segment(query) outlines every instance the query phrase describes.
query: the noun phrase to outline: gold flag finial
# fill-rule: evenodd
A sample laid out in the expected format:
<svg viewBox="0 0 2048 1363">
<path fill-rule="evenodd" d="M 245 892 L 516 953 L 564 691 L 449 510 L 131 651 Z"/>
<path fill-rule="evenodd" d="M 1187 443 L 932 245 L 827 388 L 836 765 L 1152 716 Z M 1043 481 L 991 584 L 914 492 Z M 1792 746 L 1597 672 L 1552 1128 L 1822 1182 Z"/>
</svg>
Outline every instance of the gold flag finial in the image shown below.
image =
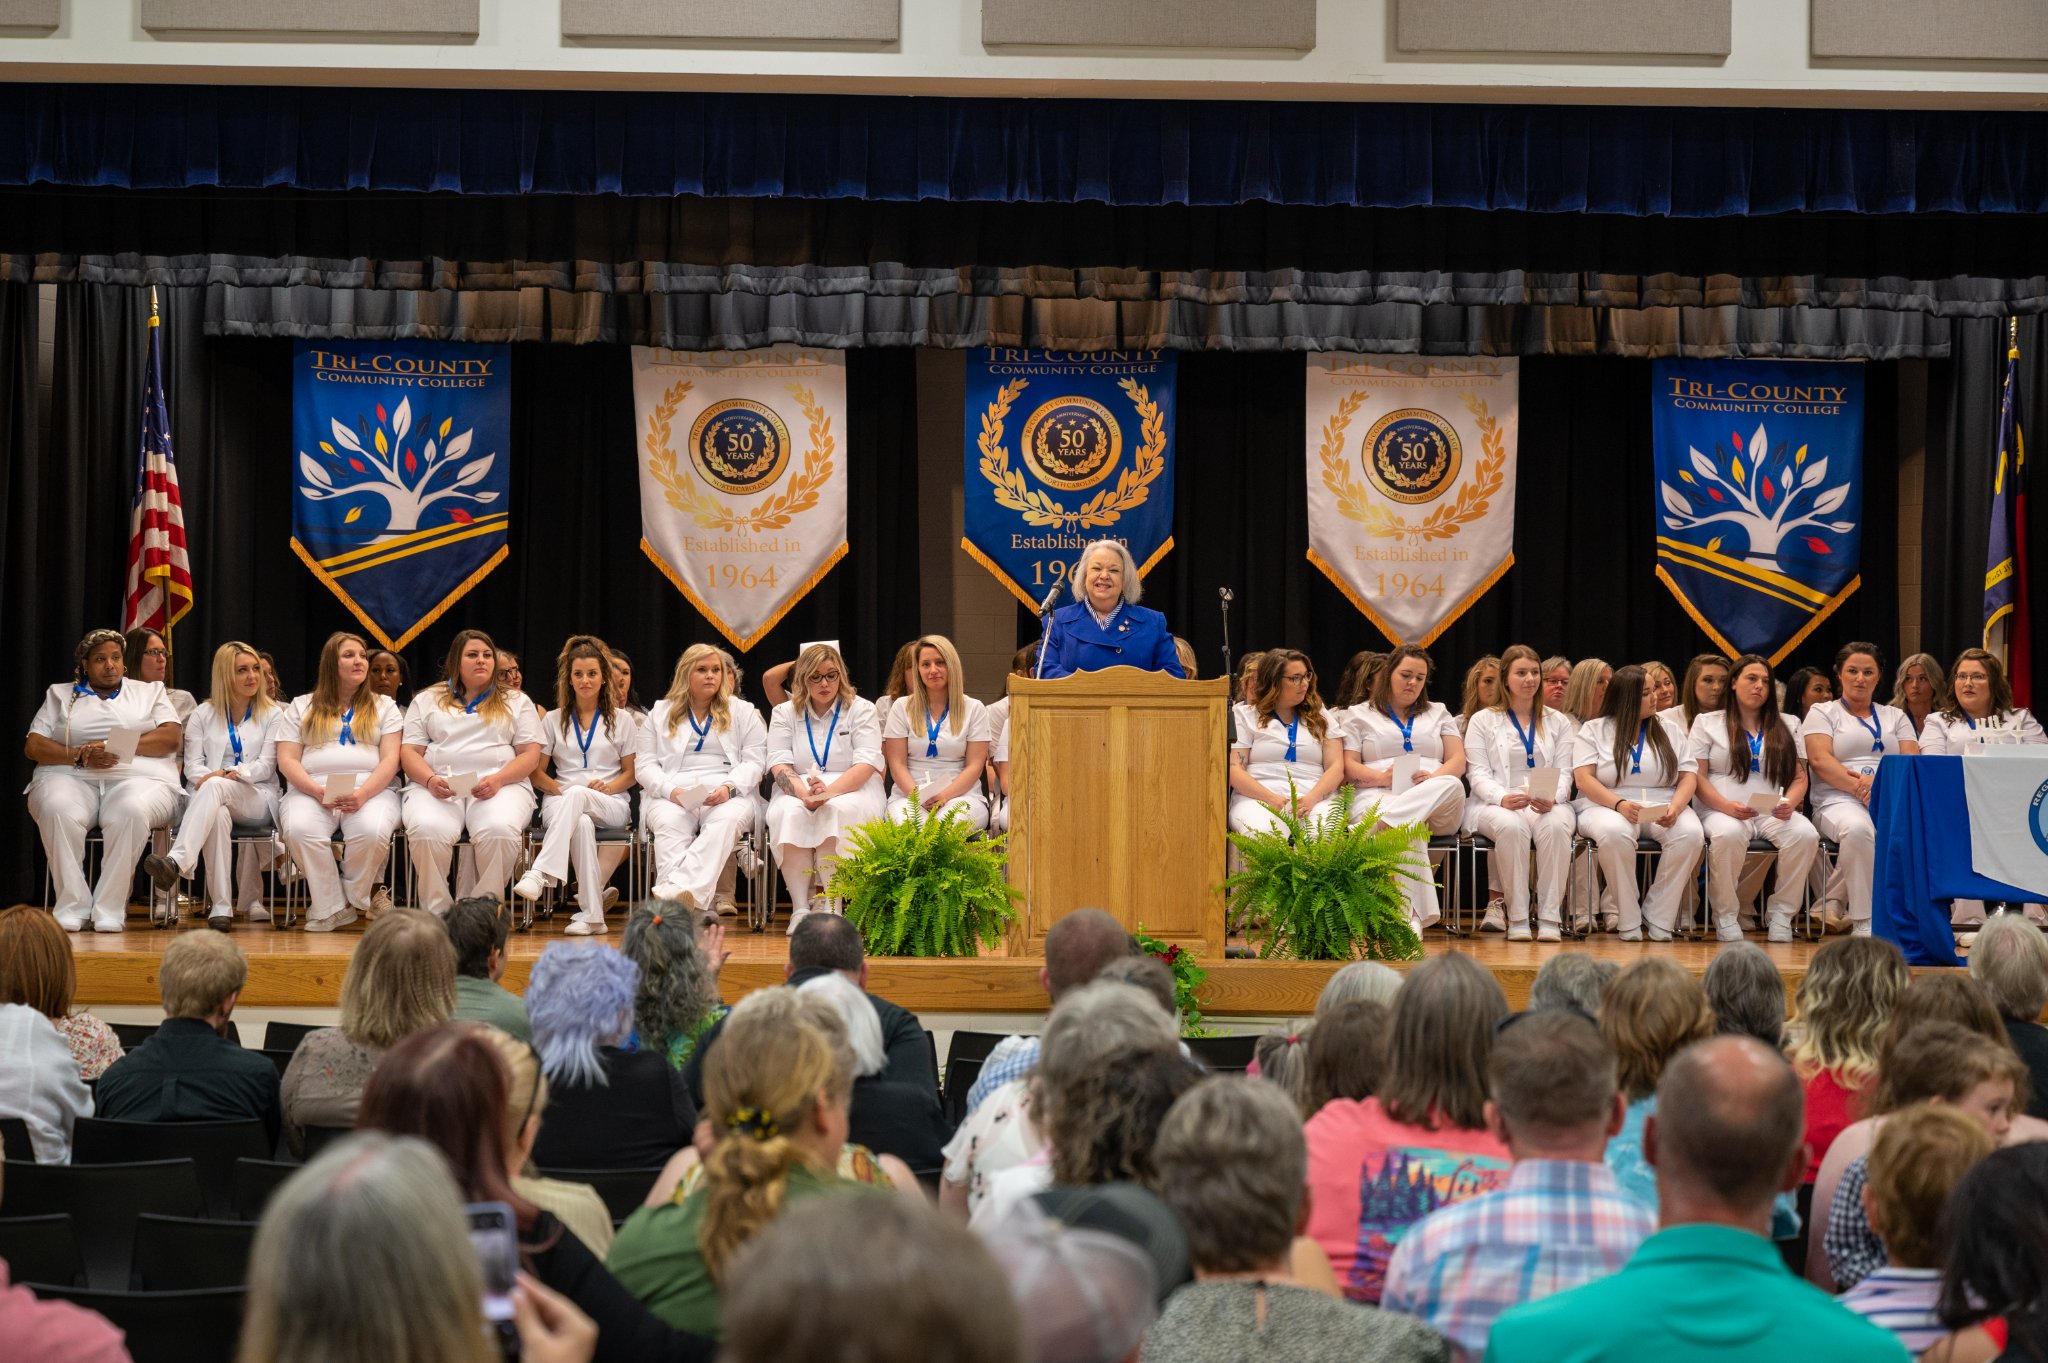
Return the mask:
<svg viewBox="0 0 2048 1363">
<path fill-rule="evenodd" d="M 151 308 L 149 324 L 152 328 L 159 325 L 158 299 L 156 286 L 152 285 L 150 291 L 150 300 Z"/>
</svg>

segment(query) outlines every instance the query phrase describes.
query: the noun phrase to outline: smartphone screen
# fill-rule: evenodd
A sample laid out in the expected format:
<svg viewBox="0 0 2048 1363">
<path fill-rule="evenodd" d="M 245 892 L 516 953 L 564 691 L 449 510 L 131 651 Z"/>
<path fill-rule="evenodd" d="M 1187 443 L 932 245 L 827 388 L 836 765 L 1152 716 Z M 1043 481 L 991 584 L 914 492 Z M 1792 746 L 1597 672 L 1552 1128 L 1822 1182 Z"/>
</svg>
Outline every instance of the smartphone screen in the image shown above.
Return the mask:
<svg viewBox="0 0 2048 1363">
<path fill-rule="evenodd" d="M 513 1323 L 513 1299 L 519 1262 L 516 1221 L 509 1206 L 499 1201 L 467 1205 L 471 1240 L 478 1254 L 483 1276 L 483 1310 L 487 1326 L 498 1339 L 505 1358 L 518 1358 L 518 1338 Z"/>
</svg>

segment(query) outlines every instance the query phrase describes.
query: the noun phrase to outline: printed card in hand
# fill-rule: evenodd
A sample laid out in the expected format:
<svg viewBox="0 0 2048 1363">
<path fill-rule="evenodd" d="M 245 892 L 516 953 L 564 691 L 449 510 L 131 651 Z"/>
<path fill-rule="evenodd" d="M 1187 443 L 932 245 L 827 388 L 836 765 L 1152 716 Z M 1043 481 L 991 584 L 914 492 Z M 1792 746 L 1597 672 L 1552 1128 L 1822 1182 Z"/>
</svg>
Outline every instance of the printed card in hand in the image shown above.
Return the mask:
<svg viewBox="0 0 2048 1363">
<path fill-rule="evenodd" d="M 328 773 L 324 779 L 324 800 L 330 804 L 353 793 L 359 781 L 359 773 L 351 771 Z"/>
<path fill-rule="evenodd" d="M 136 757 L 139 741 L 146 731 L 138 729 L 118 728 L 109 733 L 104 740 L 105 750 L 121 762 L 130 762 Z"/>
<path fill-rule="evenodd" d="M 480 777 L 476 772 L 462 772 L 460 773 L 444 773 L 443 778 L 450 787 L 456 797 L 468 796 Z"/>
<path fill-rule="evenodd" d="M 1411 788 L 1414 784 L 1421 762 L 1419 755 L 1411 753 L 1406 753 L 1393 759 L 1390 769 L 1390 792 L 1397 795 Z"/>
</svg>

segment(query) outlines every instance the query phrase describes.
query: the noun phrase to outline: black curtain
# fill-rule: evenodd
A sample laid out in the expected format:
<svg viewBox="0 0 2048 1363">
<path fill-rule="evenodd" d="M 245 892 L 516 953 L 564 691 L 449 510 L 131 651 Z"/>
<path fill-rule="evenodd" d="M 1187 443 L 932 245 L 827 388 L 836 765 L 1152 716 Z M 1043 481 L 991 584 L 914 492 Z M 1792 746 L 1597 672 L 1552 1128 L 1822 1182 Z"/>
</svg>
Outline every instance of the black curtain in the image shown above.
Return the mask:
<svg viewBox="0 0 2048 1363">
<path fill-rule="evenodd" d="M 1957 323 L 1952 359 L 1929 365 L 1921 588 L 1922 646 L 1946 664 L 1962 649 L 1982 645 L 1983 593 L 1999 419 L 2011 332 L 2003 319 L 1973 319 Z M 2044 496 L 2039 455 L 2041 431 L 2048 428 L 2048 327 L 2039 315 L 2018 319 L 2019 382 L 2026 424 L 2022 430 L 2030 449 L 2029 562 L 2037 579 L 2048 565 L 2048 501 Z M 2048 684 L 2048 629 L 2038 624 L 2045 598 L 2035 584 L 2032 671 L 2037 689 Z"/>
<path fill-rule="evenodd" d="M 513 347 L 511 557 L 405 651 L 415 682 L 436 679 L 447 643 L 457 629 L 479 626 L 522 656 L 528 692 L 552 706 L 555 652 L 569 633 L 594 632 L 631 654 L 643 702 L 664 694 L 675 659 L 687 643 L 721 639 L 640 551 L 636 431 L 627 348 L 520 345 Z M 139 434 L 141 366 L 149 305 L 147 289 L 80 284 L 59 288 L 55 404 L 50 457 L 36 459 L 33 432 L 17 436 L 12 378 L 23 363 L 33 422 L 34 311 L 15 319 L 33 285 L 0 288 L 0 415 L 11 450 L 0 531 L 11 590 L 0 598 L 0 626 L 21 650 L 0 702 L 24 729 L 45 686 L 69 674 L 72 647 L 87 627 L 118 626 Z M 362 628 L 291 553 L 290 341 L 206 337 L 200 289 L 160 289 L 173 436 L 192 557 L 196 605 L 173 633 L 177 684 L 205 696 L 213 648 L 235 638 L 275 653 L 287 689 L 306 690 L 321 643 L 332 630 Z M 896 645 L 922 628 L 916 555 L 915 352 L 864 349 L 848 353 L 849 555 L 741 661 L 757 699 L 756 675 L 812 638 L 842 638 L 856 680 L 876 688 Z M 0 783 L 0 811 L 14 899 L 39 899 L 40 856 L 19 790 L 25 779 Z"/>
<path fill-rule="evenodd" d="M 1522 360 L 1514 567 L 1430 647 L 1439 667 L 1431 694 L 1455 706 L 1462 671 L 1471 661 L 1516 642 L 1576 658 L 1597 655 L 1614 664 L 1658 658 L 1679 670 L 1695 652 L 1717 651 L 1653 573 L 1655 563 L 1649 361 L 1534 356 Z M 1390 644 L 1305 556 L 1307 546 L 1304 360 L 1299 356 L 1190 354 L 1180 358 L 1174 551 L 1147 577 L 1147 602 L 1167 612 L 1175 630 L 1194 645 L 1204 675 L 1221 666 L 1222 627 L 1217 588 L 1232 587 L 1231 642 L 1236 652 L 1286 644 L 1311 654 L 1328 698 L 1347 659 L 1357 649 L 1385 650 Z M 1779 667 L 1779 674 L 1826 662 L 1845 639 L 1872 639 L 1897 657 L 1898 364 L 1870 364 L 1866 392 L 1862 587 Z M 1020 610 L 1019 639 L 1036 638 L 1036 623 Z"/>
</svg>

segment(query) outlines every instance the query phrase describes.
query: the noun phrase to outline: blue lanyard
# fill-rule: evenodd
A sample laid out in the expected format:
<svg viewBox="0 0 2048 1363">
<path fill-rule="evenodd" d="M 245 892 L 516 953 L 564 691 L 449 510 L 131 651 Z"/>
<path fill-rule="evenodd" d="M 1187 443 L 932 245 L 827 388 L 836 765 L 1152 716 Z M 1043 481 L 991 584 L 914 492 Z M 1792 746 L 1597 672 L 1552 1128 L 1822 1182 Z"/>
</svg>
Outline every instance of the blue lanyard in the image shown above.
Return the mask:
<svg viewBox="0 0 2048 1363">
<path fill-rule="evenodd" d="M 697 723 L 693 711 L 686 706 L 685 717 L 691 729 L 699 737 L 691 751 L 701 753 L 705 740 L 711 731 L 713 721 L 711 716 L 708 712 L 704 725 L 700 728 Z"/>
<path fill-rule="evenodd" d="M 1535 753 L 1535 736 L 1534 723 L 1532 718 L 1532 730 L 1525 732 L 1513 710 L 1509 708 L 1507 713 L 1515 732 L 1525 751 L 1526 766 L 1533 770 L 1537 764 Z"/>
<path fill-rule="evenodd" d="M 352 731 L 352 724 L 355 708 L 353 703 L 341 718 L 339 729 L 338 741 L 339 745 L 346 746 L 353 745 L 355 741 Z"/>
<path fill-rule="evenodd" d="M 81 681 L 74 685 L 73 696 L 92 695 L 110 703 L 119 697 L 122 688 L 118 684 L 112 693 L 101 693 L 88 683 Z"/>
<path fill-rule="evenodd" d="M 1631 751 L 1631 774 L 1641 774 L 1641 760 L 1647 737 L 1648 721 L 1643 721 L 1640 726 L 1638 738 Z"/>
<path fill-rule="evenodd" d="M 1405 723 L 1389 709 L 1386 713 L 1402 734 L 1404 753 L 1411 753 L 1415 751 L 1412 741 L 1412 731 L 1416 720 L 1413 716 Z"/>
<path fill-rule="evenodd" d="M 1749 765 L 1749 771 L 1753 773 L 1761 773 L 1760 757 L 1763 743 L 1763 732 L 1760 730 L 1753 734 L 1744 729 L 1750 756 Z"/>
<path fill-rule="evenodd" d="M 589 758 L 590 748 L 601 719 L 601 711 L 594 712 L 591 726 L 586 734 L 572 706 L 570 716 L 575 736 L 583 759 L 582 765 L 585 770 L 590 766 Z"/>
<path fill-rule="evenodd" d="M 822 755 L 818 752 L 811 717 L 811 710 L 807 702 L 803 707 L 803 712 L 807 738 L 816 768 L 821 771 L 829 770 L 829 758 L 836 732 L 836 727 L 841 711 L 841 703 L 836 701 L 828 729 L 826 745 Z"/>
<path fill-rule="evenodd" d="M 465 713 L 473 715 L 476 711 L 476 707 L 484 700 L 492 695 L 495 690 L 493 686 L 480 693 L 464 705 Z"/>
<path fill-rule="evenodd" d="M 1298 760 L 1297 739 L 1297 734 L 1300 718 L 1299 710 L 1297 710 L 1295 717 L 1287 726 L 1288 745 L 1285 760 L 1291 763 Z"/>
<path fill-rule="evenodd" d="M 234 758 L 234 766 L 241 766 L 244 750 L 244 746 L 238 735 L 236 723 L 230 716 L 227 720 L 227 731 Z M 253 702 L 246 708 L 242 723 L 247 723 L 253 717 Z"/>
<path fill-rule="evenodd" d="M 1882 754 L 1886 751 L 1882 736 L 1882 727 L 1874 707 L 1872 714 L 1867 724 L 1860 716 L 1852 716 L 1871 736 L 1873 743 L 1871 751 L 1875 754 Z"/>
<path fill-rule="evenodd" d="M 926 723 L 928 744 L 926 757 L 931 758 L 939 757 L 937 742 L 940 733 L 950 713 L 950 700 L 948 705 L 936 721 L 931 720 L 927 707 L 926 714 Z"/>
</svg>

